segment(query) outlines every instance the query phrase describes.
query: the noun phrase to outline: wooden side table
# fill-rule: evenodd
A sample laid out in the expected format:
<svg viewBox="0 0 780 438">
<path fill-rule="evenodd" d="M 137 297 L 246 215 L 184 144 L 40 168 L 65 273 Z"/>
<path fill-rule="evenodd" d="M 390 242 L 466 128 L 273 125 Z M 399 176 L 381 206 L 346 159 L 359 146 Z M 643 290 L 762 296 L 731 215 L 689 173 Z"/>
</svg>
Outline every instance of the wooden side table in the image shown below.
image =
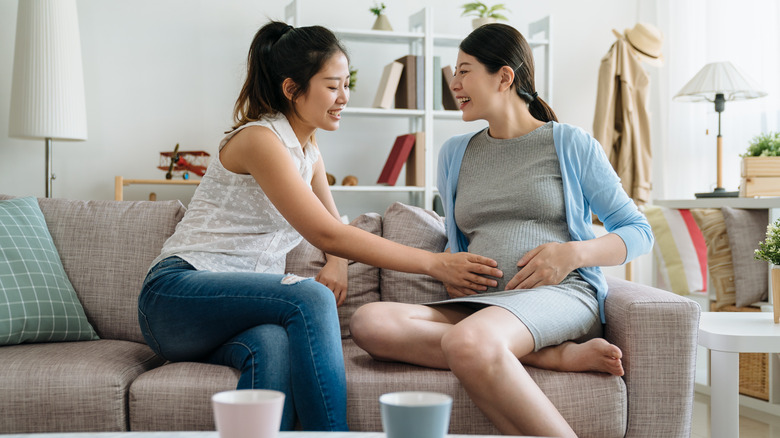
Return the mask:
<svg viewBox="0 0 780 438">
<path fill-rule="evenodd" d="M 711 437 L 716 438 L 731 438 L 739 436 L 739 353 L 780 353 L 780 324 L 774 324 L 772 312 L 701 312 L 698 344 L 711 350 Z"/>
<path fill-rule="evenodd" d="M 126 179 L 121 176 L 115 176 L 115 200 L 119 201 L 123 201 L 123 194 L 124 186 L 136 184 L 168 185 L 198 185 L 201 181 L 198 179 L 189 180 L 179 179 L 166 180 L 152 179 Z"/>
</svg>

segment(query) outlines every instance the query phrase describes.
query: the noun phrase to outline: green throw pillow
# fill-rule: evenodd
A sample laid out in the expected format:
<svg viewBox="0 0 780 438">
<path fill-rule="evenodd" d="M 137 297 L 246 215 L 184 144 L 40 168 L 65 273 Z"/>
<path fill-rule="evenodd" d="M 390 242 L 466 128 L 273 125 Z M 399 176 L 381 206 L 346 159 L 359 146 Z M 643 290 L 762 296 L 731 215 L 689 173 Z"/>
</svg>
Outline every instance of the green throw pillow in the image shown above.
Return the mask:
<svg viewBox="0 0 780 438">
<path fill-rule="evenodd" d="M 0 345 L 9 345 L 21 343 L 90 340 L 99 339 L 87 319 L 82 306 L 65 272 L 42 213 L 36 199 L 31 197 L 0 201 Z"/>
</svg>

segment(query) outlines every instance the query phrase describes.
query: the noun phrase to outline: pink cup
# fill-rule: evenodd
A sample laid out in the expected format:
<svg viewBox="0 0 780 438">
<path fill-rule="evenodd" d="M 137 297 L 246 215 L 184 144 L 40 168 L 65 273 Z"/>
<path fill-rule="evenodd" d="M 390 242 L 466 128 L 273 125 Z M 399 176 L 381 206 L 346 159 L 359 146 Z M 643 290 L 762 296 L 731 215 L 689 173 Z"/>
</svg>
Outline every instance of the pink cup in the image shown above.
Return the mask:
<svg viewBox="0 0 780 438">
<path fill-rule="evenodd" d="M 216 427 L 220 438 L 277 438 L 280 427 L 285 395 L 281 392 L 272 390 L 233 390 L 216 393 L 212 397 L 212 403 Z"/>
</svg>

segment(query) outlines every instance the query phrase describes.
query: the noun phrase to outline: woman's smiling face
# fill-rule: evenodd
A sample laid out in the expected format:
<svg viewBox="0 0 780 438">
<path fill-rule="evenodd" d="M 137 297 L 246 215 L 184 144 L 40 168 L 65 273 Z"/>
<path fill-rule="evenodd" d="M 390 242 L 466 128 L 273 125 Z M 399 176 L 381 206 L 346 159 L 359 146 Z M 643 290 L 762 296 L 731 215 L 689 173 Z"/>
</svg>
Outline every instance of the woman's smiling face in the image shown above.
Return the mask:
<svg viewBox="0 0 780 438">
<path fill-rule="evenodd" d="M 492 95 L 498 92 L 498 87 L 500 79 L 498 74 L 490 74 L 485 67 L 474 57 L 459 50 L 454 77 L 450 85 L 451 91 L 455 94 L 459 109 L 463 112 L 462 117 L 465 121 L 484 119 L 493 102 Z"/>
<path fill-rule="evenodd" d="M 321 129 L 332 131 L 338 129 L 341 117 L 341 111 L 346 105 L 349 99 L 349 81 L 350 77 L 348 61 L 344 53 L 338 52 L 331 57 L 323 66 L 321 70 L 311 78 L 308 91 L 294 102 L 300 122 L 314 129 Z"/>
</svg>

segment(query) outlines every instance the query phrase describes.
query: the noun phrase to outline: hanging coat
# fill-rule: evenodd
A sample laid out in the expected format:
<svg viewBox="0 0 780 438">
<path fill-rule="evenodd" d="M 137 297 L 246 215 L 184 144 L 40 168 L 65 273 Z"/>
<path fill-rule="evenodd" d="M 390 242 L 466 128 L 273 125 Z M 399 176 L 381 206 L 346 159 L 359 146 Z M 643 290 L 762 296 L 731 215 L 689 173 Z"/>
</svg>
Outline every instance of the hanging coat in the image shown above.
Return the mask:
<svg viewBox="0 0 780 438">
<path fill-rule="evenodd" d="M 649 112 L 647 108 L 649 88 L 649 78 L 638 58 L 632 55 L 632 49 L 624 37 L 620 37 L 611 47 L 608 53 L 602 58 L 599 70 L 597 98 L 593 129 L 594 136 L 603 146 L 611 164 L 620 178 L 624 189 L 638 206 L 650 202 L 652 155 L 650 136 Z"/>
</svg>

